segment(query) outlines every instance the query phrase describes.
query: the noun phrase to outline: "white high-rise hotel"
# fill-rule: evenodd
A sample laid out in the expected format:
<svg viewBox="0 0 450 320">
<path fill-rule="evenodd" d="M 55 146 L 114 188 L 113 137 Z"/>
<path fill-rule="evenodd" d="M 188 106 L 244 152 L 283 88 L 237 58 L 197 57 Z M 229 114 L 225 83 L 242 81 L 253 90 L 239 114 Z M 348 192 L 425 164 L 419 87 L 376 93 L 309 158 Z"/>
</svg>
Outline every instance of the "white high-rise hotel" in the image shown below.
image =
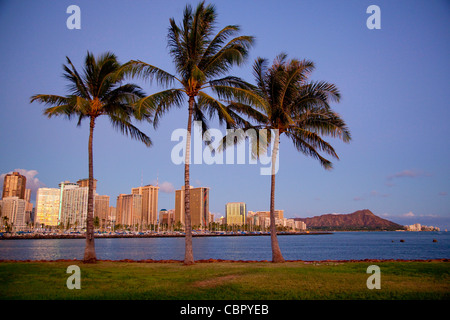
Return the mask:
<svg viewBox="0 0 450 320">
<path fill-rule="evenodd" d="M 61 185 L 61 189 L 62 197 L 60 215 L 60 222 L 64 228 L 68 229 L 73 228 L 77 229 L 86 227 L 86 222 L 88 207 L 88 187 L 81 187 L 76 184 L 69 184 L 65 183 Z"/>
<path fill-rule="evenodd" d="M 9 224 L 15 231 L 22 230 L 26 228 L 27 220 L 26 209 L 27 201 L 16 196 L 12 197 L 7 197 L 0 200 L 0 210 L 2 218 L 0 222 L 1 225 Z M 5 217 L 8 220 L 3 220 Z"/>
</svg>

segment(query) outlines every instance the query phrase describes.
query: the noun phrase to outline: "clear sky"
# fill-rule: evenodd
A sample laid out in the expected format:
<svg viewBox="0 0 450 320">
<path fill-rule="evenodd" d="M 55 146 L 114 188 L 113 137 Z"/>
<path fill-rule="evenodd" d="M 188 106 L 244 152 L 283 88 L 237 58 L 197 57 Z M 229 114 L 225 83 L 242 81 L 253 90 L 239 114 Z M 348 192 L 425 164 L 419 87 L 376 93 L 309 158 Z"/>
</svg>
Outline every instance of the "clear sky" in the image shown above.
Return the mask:
<svg viewBox="0 0 450 320">
<path fill-rule="evenodd" d="M 292 58 L 310 59 L 317 65 L 311 79 L 335 83 L 342 92 L 342 102 L 332 106 L 347 122 L 353 137 L 350 145 L 331 140 L 340 157 L 332 171 L 325 171 L 318 162 L 297 152 L 288 140 L 281 139 L 279 172 L 276 177 L 276 209 L 285 209 L 285 217 L 308 217 L 329 213 L 350 213 L 359 209 L 369 209 L 375 214 L 401 224 L 421 223 L 450 229 L 450 145 L 449 141 L 450 5 L 449 1 L 401 1 L 363 0 L 317 1 L 215 0 L 220 26 L 239 24 L 243 34 L 256 36 L 256 43 L 245 66 L 233 69 L 232 73 L 252 83 L 251 64 L 258 55 L 271 60 L 282 51 Z M 87 49 L 97 55 L 106 51 L 113 51 L 122 62 L 138 58 L 173 73 L 173 65 L 167 49 L 167 31 L 170 17 L 180 21 L 187 0 L 71 1 L 0 1 L 0 64 L 2 72 L 0 80 L 0 175 L 17 169 L 28 176 L 28 186 L 35 192 L 38 186 L 55 187 L 63 180 L 75 181 L 88 176 L 88 122 L 76 127 L 76 121 L 55 118 L 48 119 L 42 115 L 43 105 L 29 103 L 30 96 L 40 93 L 65 95 L 67 82 L 62 78 L 62 65 L 68 55 L 80 71 Z M 94 174 L 98 182 L 97 193 L 109 195 L 113 206 L 119 193 L 130 193 L 133 187 L 160 181 L 159 209 L 174 208 L 174 191 L 184 184 L 183 166 L 171 162 L 171 150 L 177 144 L 169 139 L 175 129 L 186 127 L 187 107 L 167 113 L 156 131 L 148 125 L 137 125 L 151 137 L 154 144 L 149 148 L 115 131 L 106 119 L 100 120 L 94 133 Z M 246 201 L 248 210 L 269 210 L 270 192 L 270 177 L 259 175 L 259 165 L 202 165 L 191 165 L 191 185 L 210 187 L 210 211 L 223 216 L 226 202 Z M 69 30 L 66 25 L 68 6 L 75 4 L 81 8 L 81 30 Z M 365 22 L 371 15 L 365 12 L 372 3 L 381 8 L 381 29 L 368 29 Z M 149 94 L 161 88 L 135 80 Z M 226 130 L 213 121 L 210 127 Z"/>
</svg>

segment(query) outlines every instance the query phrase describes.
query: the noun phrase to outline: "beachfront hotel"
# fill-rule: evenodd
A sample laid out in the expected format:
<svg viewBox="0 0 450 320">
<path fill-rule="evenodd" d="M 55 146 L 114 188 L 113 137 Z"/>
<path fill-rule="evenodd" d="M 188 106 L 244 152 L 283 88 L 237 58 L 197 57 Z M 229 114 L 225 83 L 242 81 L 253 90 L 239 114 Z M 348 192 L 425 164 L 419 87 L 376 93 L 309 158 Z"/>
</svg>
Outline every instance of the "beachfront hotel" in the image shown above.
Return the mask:
<svg viewBox="0 0 450 320">
<path fill-rule="evenodd" d="M 209 188 L 201 187 L 195 188 L 190 185 L 190 203 L 191 225 L 193 227 L 199 228 L 203 229 L 207 227 L 211 221 L 209 210 Z M 179 190 L 175 190 L 175 224 L 180 223 L 183 227 L 185 224 L 185 188 L 184 186 Z"/>
<path fill-rule="evenodd" d="M 246 218 L 247 214 L 246 209 L 246 204 L 243 202 L 230 202 L 225 205 L 225 223 L 228 225 L 237 225 L 242 226 L 246 224 L 247 223 Z"/>
</svg>

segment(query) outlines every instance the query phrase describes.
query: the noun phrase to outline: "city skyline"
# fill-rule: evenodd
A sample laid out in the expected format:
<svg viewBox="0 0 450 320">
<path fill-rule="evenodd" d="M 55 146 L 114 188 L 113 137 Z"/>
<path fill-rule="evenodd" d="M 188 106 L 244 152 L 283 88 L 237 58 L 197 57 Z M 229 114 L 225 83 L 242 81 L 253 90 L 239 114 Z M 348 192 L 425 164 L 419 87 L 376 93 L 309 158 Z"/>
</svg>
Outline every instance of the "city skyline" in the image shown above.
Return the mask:
<svg viewBox="0 0 450 320">
<path fill-rule="evenodd" d="M 88 206 L 88 179 L 81 179 L 74 183 L 67 181 L 61 182 L 58 188 L 48 188 L 42 187 L 37 190 L 36 204 L 35 209 L 30 201 L 31 189 L 24 189 L 26 177 L 17 172 L 5 176 L 3 193 L 5 196 L 0 201 L 0 209 L 3 227 L 7 230 L 17 231 L 42 230 L 42 228 L 56 228 L 64 230 L 82 230 L 86 228 L 86 217 Z M 157 212 L 158 195 L 159 185 L 154 186 L 150 185 L 132 188 L 131 194 L 118 194 L 116 207 L 110 206 L 110 196 L 94 194 L 94 219 L 99 230 L 133 229 L 143 231 L 154 230 L 171 231 L 175 228 L 179 231 L 185 227 L 184 196 L 185 186 L 175 192 L 175 208 L 169 210 L 162 208 Z M 194 229 L 214 231 L 221 224 L 235 229 L 243 228 L 252 231 L 257 227 L 264 231 L 271 226 L 270 211 L 248 211 L 245 202 L 229 202 L 225 204 L 225 216 L 216 217 L 209 210 L 209 188 L 200 187 L 196 188 L 190 186 L 191 194 L 192 224 Z M 274 220 L 277 227 L 292 230 L 307 230 L 307 225 L 303 222 L 296 219 L 284 217 L 284 210 L 274 209 Z M 440 231 L 439 227 L 416 224 L 402 226 L 408 231 Z M 94 191 L 98 180 L 93 180 Z M 16 195 L 23 193 L 23 200 Z"/>
<path fill-rule="evenodd" d="M 310 59 L 318 65 L 312 79 L 328 79 L 341 89 L 343 101 L 332 107 L 346 119 L 353 136 L 353 142 L 347 145 L 334 140 L 339 158 L 331 172 L 323 170 L 317 162 L 296 152 L 293 146 L 282 138 L 275 207 L 284 209 L 285 217 L 309 217 L 329 213 L 348 213 L 367 208 L 379 216 L 404 225 L 419 223 L 450 229 L 449 180 L 449 127 L 445 121 L 449 115 L 447 90 L 450 46 L 447 42 L 449 26 L 449 5 L 444 2 L 420 3 L 377 1 L 382 21 L 380 30 L 369 30 L 366 26 L 368 1 L 291 3 L 280 6 L 270 1 L 264 2 L 255 14 L 249 1 L 239 2 L 241 10 L 235 12 L 236 1 L 211 1 L 217 5 L 221 25 L 240 24 L 244 34 L 254 35 L 257 41 L 247 64 L 232 73 L 252 82 L 251 64 L 258 55 L 272 60 L 282 50 L 292 58 Z M 0 184 L 7 173 L 17 171 L 25 175 L 35 204 L 37 187 L 56 188 L 61 181 L 76 181 L 87 176 L 87 130 L 63 119 L 47 119 L 42 114 L 43 106 L 29 104 L 29 97 L 37 92 L 61 94 L 67 91 L 61 66 L 67 55 L 79 67 L 87 49 L 97 54 L 110 50 L 117 54 L 121 63 L 133 59 L 142 59 L 169 71 L 173 68 L 167 53 L 166 38 L 169 17 L 179 18 L 186 3 L 197 4 L 189 1 L 122 2 L 113 0 L 106 9 L 101 3 L 78 2 L 82 19 L 80 30 L 70 30 L 66 27 L 68 0 L 55 3 L 1 3 L 0 36 L 8 46 L 0 54 L 6 76 L 1 79 L 0 103 L 2 110 L 0 125 L 1 141 Z M 176 142 L 170 141 L 171 133 L 178 128 L 185 128 L 186 107 L 163 116 L 157 131 L 149 126 L 140 126 L 152 139 L 154 144 L 150 149 L 114 131 L 105 120 L 100 121 L 94 136 L 94 176 L 98 181 L 98 194 L 110 195 L 112 207 L 117 196 L 136 186 L 159 183 L 158 209 L 172 209 L 175 201 L 175 191 L 183 185 L 183 166 L 171 163 L 170 154 Z M 244 202 L 255 211 L 269 210 L 270 190 L 269 177 L 259 175 L 259 167 L 252 165 L 199 165 L 191 164 L 191 185 L 211 188 L 210 211 L 225 216 L 224 206 L 228 201 Z M 131 81 L 138 83 L 146 93 L 156 92 L 158 88 L 145 82 Z M 429 107 L 437 113 L 427 121 L 422 115 Z M 225 128 L 213 121 L 213 127 L 225 132 Z M 269 18 L 275 22 L 270 26 L 263 21 Z"/>
</svg>

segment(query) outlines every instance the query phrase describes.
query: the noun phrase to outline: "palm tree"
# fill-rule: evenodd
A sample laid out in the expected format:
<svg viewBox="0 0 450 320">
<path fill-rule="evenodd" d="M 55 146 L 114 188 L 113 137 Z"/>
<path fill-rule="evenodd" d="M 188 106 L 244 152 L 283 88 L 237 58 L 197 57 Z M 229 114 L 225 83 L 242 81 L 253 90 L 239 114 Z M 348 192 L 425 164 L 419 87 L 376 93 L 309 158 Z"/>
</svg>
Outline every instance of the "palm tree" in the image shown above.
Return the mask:
<svg viewBox="0 0 450 320">
<path fill-rule="evenodd" d="M 120 84 L 124 77 L 118 73 L 121 66 L 114 54 L 107 52 L 95 58 L 92 53 L 87 52 L 84 63 L 83 75 L 79 73 L 67 56 L 67 65 L 63 65 L 64 72 L 63 77 L 69 81 L 69 94 L 65 96 L 38 94 L 31 97 L 31 102 L 36 101 L 50 106 L 43 111 L 50 118 L 56 116 L 62 116 L 70 119 L 74 117 L 78 118 L 78 127 L 84 118 L 88 118 L 90 122 L 90 130 L 88 146 L 89 162 L 88 209 L 86 223 L 86 244 L 84 256 L 84 263 L 96 262 L 93 216 L 94 203 L 93 184 L 94 177 L 93 170 L 93 133 L 97 117 L 107 116 L 113 127 L 122 133 L 143 142 L 147 146 L 152 145 L 149 137 L 132 124 L 132 118 L 140 120 L 150 120 L 150 114 L 139 112 L 132 106 L 135 102 L 145 96 L 140 87 L 133 84 Z"/>
<path fill-rule="evenodd" d="M 185 184 L 185 256 L 184 263 L 188 265 L 194 263 L 192 243 L 192 231 L 190 209 L 190 180 L 189 169 L 191 126 L 193 121 L 201 121 L 203 133 L 208 129 L 207 118 L 217 115 L 220 124 L 225 123 L 229 126 L 236 126 L 238 118 L 234 112 L 228 112 L 226 107 L 221 101 L 226 100 L 243 98 L 247 87 L 246 83 L 239 78 L 231 76 L 225 76 L 233 66 L 242 64 L 248 55 L 248 51 L 253 43 L 253 36 L 236 36 L 240 30 L 239 26 L 233 25 L 228 25 L 215 34 L 217 13 L 214 6 L 200 2 L 194 11 L 190 5 L 185 6 L 182 24 L 178 26 L 174 19 L 170 19 L 170 25 L 168 33 L 168 43 L 169 51 L 175 65 L 176 76 L 145 62 L 132 60 L 124 70 L 131 75 L 157 81 L 160 85 L 171 88 L 151 95 L 141 100 L 138 104 L 138 109 L 149 110 L 154 110 L 154 126 L 158 126 L 159 118 L 172 107 L 181 107 L 187 97 L 188 103 L 188 115 L 184 178 Z M 178 83 L 178 87 L 173 86 Z M 210 94 L 215 94 L 217 98 Z"/>
<path fill-rule="evenodd" d="M 291 140 L 297 150 L 305 155 L 318 159 L 325 169 L 331 169 L 333 164 L 319 153 L 323 152 L 339 160 L 333 147 L 321 137 L 326 136 L 336 137 L 348 143 L 351 138 L 350 133 L 345 123 L 339 115 L 331 109 L 330 102 L 338 102 L 341 94 L 335 85 L 322 81 L 309 81 L 308 77 L 314 69 L 314 63 L 307 60 L 300 61 L 296 59 L 288 60 L 286 54 L 279 54 L 269 69 L 267 59 L 257 58 L 253 66 L 253 73 L 256 83 L 252 90 L 254 95 L 259 97 L 253 105 L 238 103 L 232 103 L 228 106 L 230 109 L 245 115 L 256 123 L 255 126 L 249 122 L 243 128 L 268 129 L 266 138 L 260 134 L 259 146 L 251 145 L 255 156 L 259 156 L 264 149 L 265 139 L 273 140 L 270 207 L 270 227 L 273 262 L 284 262 L 276 235 L 275 214 L 275 166 L 279 149 L 280 136 L 283 134 Z M 228 146 L 243 140 L 242 134 L 234 140 L 224 138 L 223 143 L 219 149 L 222 150 Z"/>
</svg>

